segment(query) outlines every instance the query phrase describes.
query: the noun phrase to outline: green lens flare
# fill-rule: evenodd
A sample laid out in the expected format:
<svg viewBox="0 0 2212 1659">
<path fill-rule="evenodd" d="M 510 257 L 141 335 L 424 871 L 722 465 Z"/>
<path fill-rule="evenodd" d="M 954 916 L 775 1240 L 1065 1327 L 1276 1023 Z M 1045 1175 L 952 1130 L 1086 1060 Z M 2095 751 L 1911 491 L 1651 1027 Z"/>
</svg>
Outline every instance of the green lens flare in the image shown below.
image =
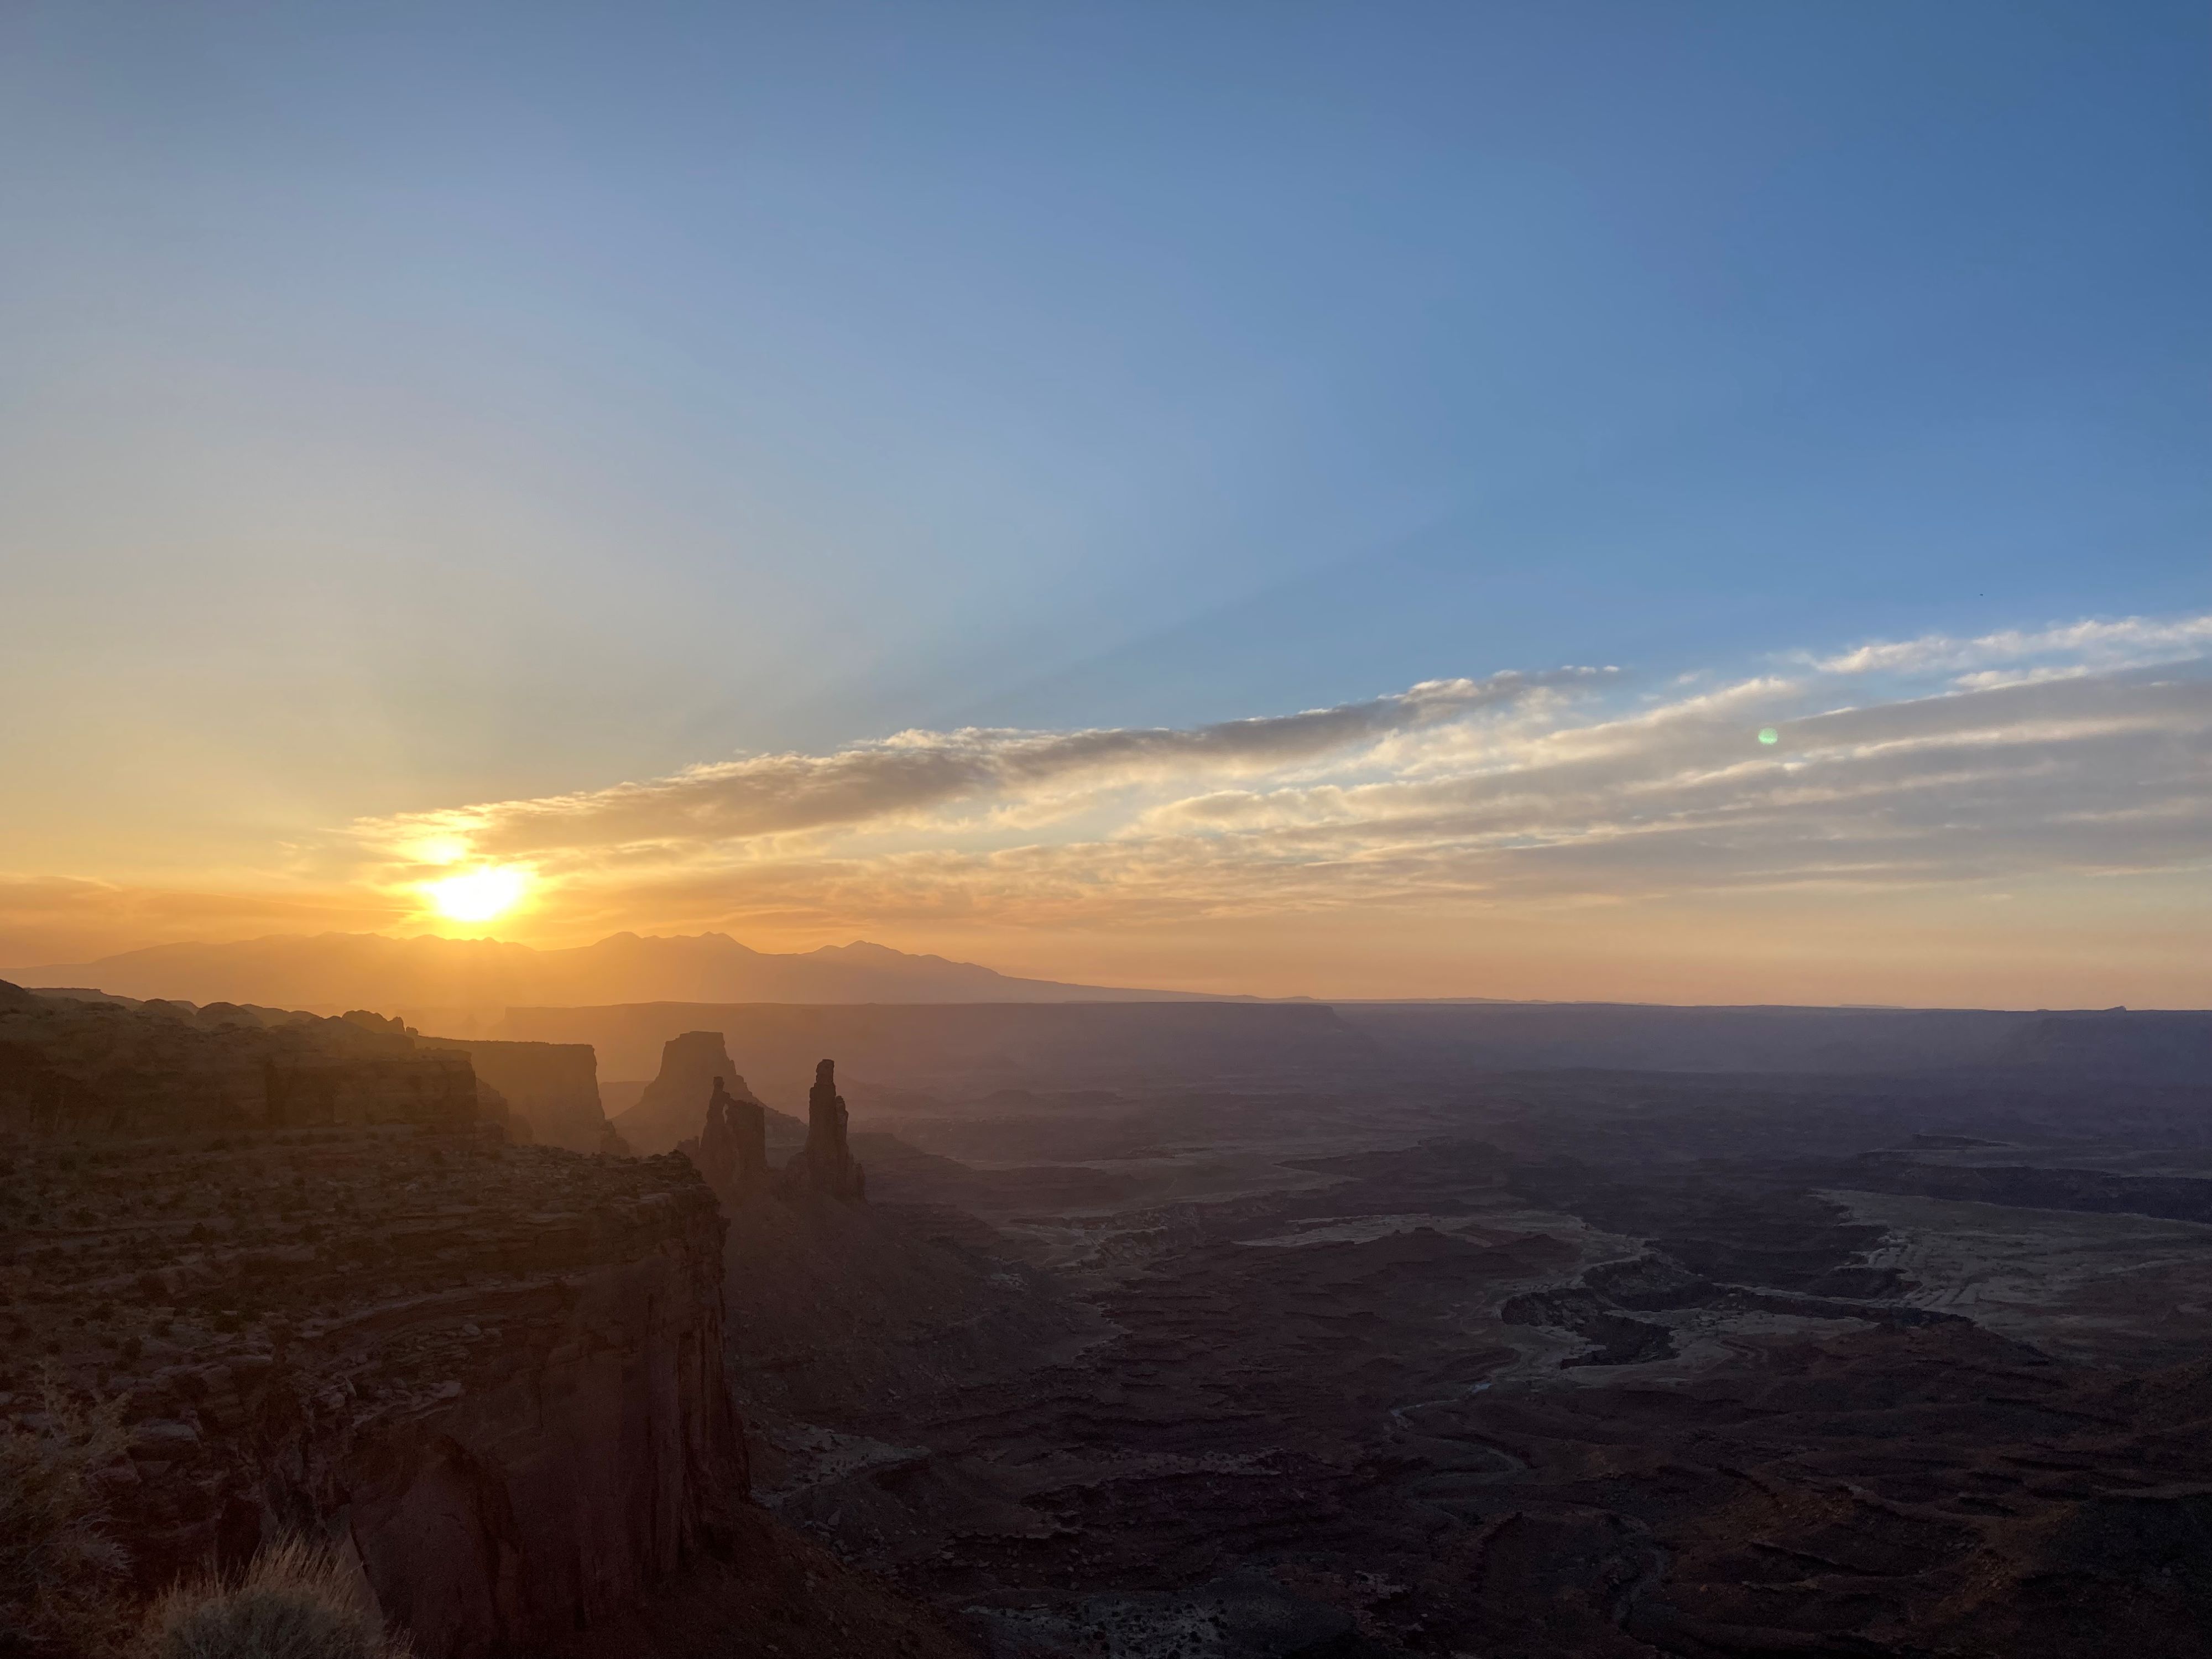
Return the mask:
<svg viewBox="0 0 2212 1659">
<path fill-rule="evenodd" d="M 1776 728 L 1769 726 L 1760 729 L 1757 735 L 1759 742 L 1763 744 L 1771 745 L 1778 743 L 1778 732 Z"/>
</svg>

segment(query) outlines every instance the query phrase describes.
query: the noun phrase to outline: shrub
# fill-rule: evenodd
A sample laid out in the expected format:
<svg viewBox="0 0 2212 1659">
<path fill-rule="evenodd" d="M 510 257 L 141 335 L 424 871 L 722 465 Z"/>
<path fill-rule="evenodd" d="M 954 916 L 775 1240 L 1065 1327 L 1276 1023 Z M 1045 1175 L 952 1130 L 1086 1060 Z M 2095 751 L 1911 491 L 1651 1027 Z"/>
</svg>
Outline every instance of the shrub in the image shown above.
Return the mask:
<svg viewBox="0 0 2212 1659">
<path fill-rule="evenodd" d="M 42 1381 L 44 1425 L 38 1429 L 0 1429 L 0 1652 L 98 1653 L 106 1650 L 124 1627 L 120 1600 L 126 1560 L 123 1552 L 102 1532 L 103 1507 L 91 1476 L 121 1455 L 126 1442 L 118 1399 L 82 1407 L 65 1395 L 50 1373 Z"/>
<path fill-rule="evenodd" d="M 413 1650 L 404 1638 L 388 1632 L 357 1571 L 347 1570 L 327 1548 L 294 1537 L 276 1541 L 258 1552 L 242 1579 L 233 1584 L 211 1573 L 168 1590 L 149 1611 L 138 1650 L 140 1659 L 409 1659 Z"/>
</svg>

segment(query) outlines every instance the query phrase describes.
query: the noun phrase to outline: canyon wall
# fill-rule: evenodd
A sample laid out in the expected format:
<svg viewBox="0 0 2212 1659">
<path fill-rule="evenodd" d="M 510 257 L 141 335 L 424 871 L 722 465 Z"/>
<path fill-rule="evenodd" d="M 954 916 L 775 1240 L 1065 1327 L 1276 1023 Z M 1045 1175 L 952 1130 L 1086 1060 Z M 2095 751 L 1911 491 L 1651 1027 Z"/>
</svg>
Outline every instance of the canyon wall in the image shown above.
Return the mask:
<svg viewBox="0 0 2212 1659">
<path fill-rule="evenodd" d="M 352 1020 L 287 1015 L 270 1024 L 259 1012 L 155 1004 L 130 1009 L 112 1002 L 39 997 L 9 985 L 0 998 L 0 1133 L 108 1137 L 172 1133 L 185 1130 L 254 1130 L 335 1125 L 411 1124 L 459 1127 L 483 1116 L 475 1073 L 465 1054 L 421 1047 L 403 1031 L 373 1030 Z"/>
<path fill-rule="evenodd" d="M 535 1143 L 591 1153 L 600 1150 L 608 1127 L 599 1094 L 595 1053 L 589 1044 L 423 1037 L 417 1038 L 420 1046 L 457 1050 L 467 1055 L 479 1080 L 496 1090 L 528 1129 Z"/>
<path fill-rule="evenodd" d="M 15 1091 L 0 1133 L 0 1419 L 35 1428 L 49 1380 L 80 1398 L 119 1401 L 129 1432 L 129 1454 L 100 1474 L 114 1532 L 148 1592 L 210 1559 L 236 1565 L 282 1531 L 325 1536 L 359 1565 L 386 1613 L 410 1631 L 424 1659 L 530 1654 L 632 1603 L 688 1559 L 728 1551 L 732 1507 L 747 1490 L 744 1447 L 724 1376 L 724 1218 L 696 1169 L 682 1158 L 613 1159 L 514 1144 L 445 1092 L 392 1088 L 404 1051 L 301 1057 L 272 1091 L 270 1054 L 185 1041 L 165 1015 L 42 1006 L 0 992 L 0 1088 Z M 97 1060 L 101 1034 L 126 1048 L 207 1061 L 173 1092 Z M 472 1078 L 465 1054 L 432 1051 L 416 1076 Z M 66 1083 L 60 1133 L 35 1095 Z"/>
<path fill-rule="evenodd" d="M 369 1311 L 350 1321 L 343 1344 L 372 1352 L 404 1333 L 434 1349 L 457 1328 L 477 1327 L 478 1352 L 453 1355 L 413 1379 L 412 1406 L 332 1446 L 309 1491 L 357 1552 L 380 1604 L 429 1656 L 529 1653 L 557 1634 L 605 1620 L 696 1556 L 726 1549 L 727 1509 L 745 1490 L 743 1447 L 723 1376 L 720 1275 L 724 1224 L 696 1178 L 672 1166 L 665 1191 L 646 1194 L 602 1243 L 603 1264 L 441 1299 L 435 1306 L 392 1316 Z"/>
<path fill-rule="evenodd" d="M 724 1040 L 723 1054 L 767 1104 L 791 1114 L 801 1110 L 818 1057 L 833 1054 L 855 1100 L 870 1086 L 977 1099 L 1000 1089 L 1068 1090 L 1186 1087 L 1194 1079 L 1235 1089 L 1311 1089 L 1316 1079 L 1343 1079 L 1369 1076 L 1382 1057 L 1375 1041 L 1324 1005 L 1182 1002 L 809 1006 L 665 1003 L 586 1007 L 509 1007 L 497 1034 L 504 1037 L 592 1043 L 605 1078 L 633 1079 L 651 1075 L 668 1041 L 704 1031 Z M 702 1075 L 696 1097 L 686 1092 L 681 1134 L 696 1133 L 708 1079 Z"/>
</svg>

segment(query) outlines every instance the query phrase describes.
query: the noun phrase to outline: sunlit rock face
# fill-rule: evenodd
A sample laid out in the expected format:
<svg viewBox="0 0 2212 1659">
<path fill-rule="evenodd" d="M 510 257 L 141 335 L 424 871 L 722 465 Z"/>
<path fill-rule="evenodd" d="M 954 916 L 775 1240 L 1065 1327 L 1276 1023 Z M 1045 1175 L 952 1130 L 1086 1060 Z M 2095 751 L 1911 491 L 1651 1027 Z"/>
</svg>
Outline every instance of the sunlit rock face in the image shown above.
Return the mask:
<svg viewBox="0 0 2212 1659">
<path fill-rule="evenodd" d="M 833 1060 L 824 1059 L 818 1063 L 814 1084 L 810 1092 L 806 1144 L 783 1171 L 784 1191 L 794 1197 L 812 1195 L 857 1202 L 865 1197 L 865 1175 L 848 1148 L 848 1109 L 836 1087 Z"/>
<path fill-rule="evenodd" d="M 439 1108 L 383 1117 L 394 1054 L 368 1055 L 368 1082 L 332 1085 L 331 1102 L 367 1102 L 356 1120 L 301 1124 L 251 1112 L 250 1072 L 204 1066 L 199 1086 L 131 1105 L 116 1054 L 229 1057 L 230 1048 L 180 1042 L 167 1015 L 118 1008 L 83 1013 L 0 995 L 6 1088 L 75 1080 L 63 1133 L 45 1132 L 40 1111 L 10 1108 L 0 1144 L 0 1417 L 33 1419 L 43 1374 L 78 1396 L 120 1400 L 131 1435 L 128 1455 L 102 1476 L 117 1535 L 149 1591 L 211 1558 L 233 1565 L 285 1530 L 329 1536 L 359 1563 L 386 1613 L 408 1628 L 428 1659 L 531 1653 L 631 1603 L 689 1559 L 727 1549 L 729 1510 L 747 1487 L 743 1444 L 724 1377 L 723 1216 L 694 1167 L 682 1158 L 610 1159 L 507 1142 L 495 1125 Z"/>
</svg>

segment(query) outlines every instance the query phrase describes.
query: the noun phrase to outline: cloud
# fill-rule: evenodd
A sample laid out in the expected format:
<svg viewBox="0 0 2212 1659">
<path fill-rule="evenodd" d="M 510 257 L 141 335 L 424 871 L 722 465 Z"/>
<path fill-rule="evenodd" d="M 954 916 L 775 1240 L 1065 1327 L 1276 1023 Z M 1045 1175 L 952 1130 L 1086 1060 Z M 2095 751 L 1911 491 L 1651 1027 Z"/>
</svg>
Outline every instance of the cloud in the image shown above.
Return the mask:
<svg viewBox="0 0 2212 1659">
<path fill-rule="evenodd" d="M 1085 802 L 1103 791 L 1187 776 L 1271 772 L 1372 746 L 1382 739 L 1524 701 L 1543 688 L 1592 684 L 1607 671 L 1567 668 L 1552 672 L 1425 682 L 1397 695 L 1282 716 L 1235 720 L 1190 729 L 1114 729 L 1053 732 L 970 728 L 947 732 L 912 731 L 824 756 L 784 753 L 696 766 L 669 778 L 545 798 L 493 803 L 368 822 L 356 828 L 364 837 L 395 849 L 441 848 L 445 862 L 460 854 L 493 860 L 687 848 L 805 831 L 911 824 L 964 802 L 1009 815 L 1047 803 Z"/>
<path fill-rule="evenodd" d="M 361 821 L 193 890 L 0 872 L 0 973 L 161 942 L 298 933 L 448 930 L 424 909 L 421 884 L 476 860 L 530 864 L 542 878 L 499 933 L 541 944 L 577 944 L 615 932 L 728 931 L 769 949 L 872 936 L 1068 980 L 1284 992 L 1698 998 L 2201 1004 L 2212 991 L 2201 942 L 2212 900 L 2212 618 L 2180 617 L 1776 655 L 1772 672 L 1732 677 L 1719 665 L 1660 681 L 1594 670 L 1438 681 L 1336 708 L 1184 729 L 913 732 L 826 753 L 745 757 L 630 785 Z"/>
<path fill-rule="evenodd" d="M 2093 666 L 2111 669 L 2196 658 L 2212 649 L 2212 614 L 2173 619 L 2125 618 L 2114 621 L 2086 620 L 2034 631 L 2005 630 L 1967 640 L 1933 635 L 1903 641 L 1869 643 L 1826 659 L 1803 659 L 1822 674 L 1854 675 L 1982 670 L 1992 663 L 2012 665 L 1998 672 L 2048 676 L 2079 674 Z M 2073 659 L 2065 668 L 2034 669 L 2025 665 L 2050 656 Z M 1970 680 L 1989 683 L 1987 675 L 1977 673 Z"/>
<path fill-rule="evenodd" d="M 914 732 L 825 755 L 780 754 L 714 763 L 642 784 L 373 821 L 355 832 L 398 871 L 426 840 L 468 858 L 537 862 L 574 913 L 715 922 L 879 923 L 981 919 L 1052 927 L 1362 906 L 1601 904 L 1721 891 L 1853 892 L 2001 880 L 2010 892 L 2037 881 L 2212 866 L 2212 617 L 1870 645 L 1734 683 L 1677 679 L 1643 703 L 1611 672 L 1576 671 L 1430 682 L 1363 703 L 1188 729 Z"/>
</svg>

